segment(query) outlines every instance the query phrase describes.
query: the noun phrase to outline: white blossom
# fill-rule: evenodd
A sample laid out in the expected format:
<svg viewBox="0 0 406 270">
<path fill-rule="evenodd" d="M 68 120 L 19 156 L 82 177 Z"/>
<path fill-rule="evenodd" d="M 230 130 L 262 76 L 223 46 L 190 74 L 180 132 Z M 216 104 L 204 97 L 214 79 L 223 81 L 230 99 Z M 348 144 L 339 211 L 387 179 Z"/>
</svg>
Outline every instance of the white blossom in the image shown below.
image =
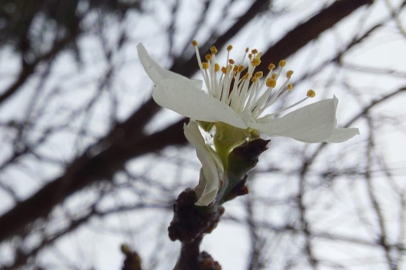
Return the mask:
<svg viewBox="0 0 406 270">
<path fill-rule="evenodd" d="M 255 69 L 260 63 L 261 54 L 253 49 L 248 56 L 248 65 L 238 64 L 227 56 L 227 63 L 222 69 L 216 61 L 217 48 L 211 47 L 211 53 L 205 56 L 207 62 L 201 62 L 196 42 L 194 42 L 199 66 L 207 89 L 202 91 L 202 82 L 197 80 L 189 79 L 160 67 L 149 55 L 142 44 L 137 45 L 139 58 L 145 70 L 155 85 L 153 93 L 154 100 L 161 106 L 177 112 L 182 115 L 198 121 L 213 122 L 222 122 L 241 129 L 251 128 L 270 136 L 278 136 L 289 137 L 299 141 L 311 143 L 324 142 L 340 143 L 345 141 L 360 133 L 357 128 L 337 128 L 336 112 L 338 103 L 337 97 L 319 101 L 303 107 L 279 117 L 284 112 L 296 106 L 315 94 L 314 90 L 309 90 L 306 97 L 291 105 L 276 112 L 265 114 L 272 105 L 290 92 L 293 87 L 289 81 L 294 71 L 286 71 L 286 81 L 276 90 L 277 79 L 282 76 L 282 70 L 286 63 L 282 59 L 276 72 L 274 64 L 269 64 L 269 74 L 264 78 L 261 71 L 255 73 Z M 228 46 L 227 51 L 231 51 L 232 47 Z"/>
<path fill-rule="evenodd" d="M 184 125 L 184 132 L 187 139 L 196 149 L 197 156 L 202 164 L 199 184 L 195 189 L 198 200 L 196 205 L 207 206 L 215 200 L 228 171 L 228 155 L 237 146 L 249 140 L 257 139 L 260 132 L 271 136 L 282 136 L 309 143 L 326 142 L 338 143 L 345 141 L 360 133 L 357 128 L 337 128 L 336 112 L 338 103 L 337 97 L 319 101 L 295 110 L 280 117 L 280 115 L 316 95 L 312 89 L 308 91 L 306 97 L 287 107 L 271 113 L 268 112 L 272 105 L 289 93 L 294 88 L 290 82 L 293 71 L 286 71 L 286 79 L 280 87 L 276 88 L 278 78 L 282 75 L 283 68 L 286 64 L 285 60 L 280 61 L 279 66 L 275 71 L 276 66 L 270 63 L 268 75 L 263 79 L 263 72 L 259 71 L 255 72 L 256 67 L 261 63 L 261 53 L 254 49 L 250 53 L 247 47 L 245 58 L 248 58 L 248 65 L 238 64 L 228 56 L 233 46 L 227 46 L 227 62 L 221 69 L 216 60 L 217 48 L 211 47 L 211 53 L 205 56 L 206 62 L 201 61 L 196 41 L 192 42 L 195 48 L 198 62 L 206 89 L 202 91 L 203 81 L 189 79 L 160 67 L 149 55 L 141 43 L 137 46 L 139 58 L 145 70 L 155 85 L 153 93 L 154 100 L 161 106 L 167 108 L 191 119 L 188 125 Z M 199 123 L 204 129 L 215 127 L 214 146 L 205 141 L 199 128 Z"/>
</svg>

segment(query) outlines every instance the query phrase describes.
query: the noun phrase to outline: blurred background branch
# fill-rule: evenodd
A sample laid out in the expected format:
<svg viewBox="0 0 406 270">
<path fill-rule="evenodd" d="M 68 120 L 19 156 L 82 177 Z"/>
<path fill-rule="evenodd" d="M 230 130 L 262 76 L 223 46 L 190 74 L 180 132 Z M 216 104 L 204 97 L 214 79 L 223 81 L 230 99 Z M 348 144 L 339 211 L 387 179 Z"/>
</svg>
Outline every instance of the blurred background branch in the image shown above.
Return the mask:
<svg viewBox="0 0 406 270">
<path fill-rule="evenodd" d="M 360 265 L 366 269 L 401 269 L 405 255 L 405 208 L 404 157 L 399 156 L 406 133 L 403 110 L 406 71 L 401 64 L 405 61 L 404 35 L 401 17 L 406 1 L 369 1 L 365 0 L 307 1 L 149 0 L 77 0 L 73 1 L 47 0 L 35 1 L 1 0 L 0 8 L 0 269 L 109 269 L 122 267 L 123 261 L 119 245 L 128 241 L 143 259 L 143 269 L 166 269 L 175 263 L 177 254 L 166 234 L 173 201 L 181 190 L 196 185 L 199 166 L 183 135 L 183 124 L 186 120 L 159 108 L 151 97 L 152 85 L 139 64 L 135 45 L 142 42 L 162 66 L 188 77 L 194 77 L 199 68 L 190 44 L 191 39 L 197 39 L 203 56 L 213 44 L 221 51 L 230 43 L 243 54 L 245 47 L 257 46 L 263 53 L 261 69 L 266 71 L 268 64 L 286 58 L 295 64 L 295 91 L 285 101 L 292 104 L 304 89 L 314 87 L 323 96 L 340 95 L 340 112 L 346 120 L 340 126 L 360 126 L 362 134 L 358 139 L 338 148 L 333 145 L 299 145 L 283 139 L 276 139 L 256 170 L 252 172 L 250 197 L 231 202 L 215 240 L 233 246 L 234 237 L 222 239 L 222 235 L 236 226 L 245 231 L 239 256 L 243 260 L 238 269 L 354 269 Z M 107 257 L 99 254 L 111 253 L 112 242 L 116 253 L 108 266 L 103 268 Z M 100 234 L 107 243 L 95 250 Z M 228 270 L 230 263 L 223 264 L 221 256 L 213 255 Z M 219 54 L 219 63 L 225 62 L 225 55 Z M 370 61 L 361 61 L 363 54 Z"/>
</svg>

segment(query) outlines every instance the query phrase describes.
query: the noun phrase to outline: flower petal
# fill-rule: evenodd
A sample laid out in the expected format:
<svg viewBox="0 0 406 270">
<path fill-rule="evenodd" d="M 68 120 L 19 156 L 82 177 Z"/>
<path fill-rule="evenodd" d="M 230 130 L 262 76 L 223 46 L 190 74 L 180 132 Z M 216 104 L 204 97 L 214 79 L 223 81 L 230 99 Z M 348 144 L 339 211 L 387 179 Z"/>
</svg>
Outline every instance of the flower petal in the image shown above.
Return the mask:
<svg viewBox="0 0 406 270">
<path fill-rule="evenodd" d="M 194 121 L 190 121 L 188 125 L 184 125 L 184 133 L 186 138 L 196 149 L 197 156 L 202 164 L 202 168 L 203 174 L 201 177 L 199 185 L 201 190 L 202 185 L 205 185 L 204 190 L 201 195 L 198 201 L 200 205 L 207 205 L 211 203 L 214 199 L 218 191 L 220 182 L 219 175 L 219 169 L 221 172 L 222 168 L 218 168 L 216 164 L 215 157 L 210 151 L 210 146 L 206 145 L 198 127 L 197 123 Z M 201 201 L 200 199 L 200 198 L 204 197 Z"/>
<path fill-rule="evenodd" d="M 358 128 L 335 128 L 333 131 L 333 133 L 331 135 L 325 142 L 332 143 L 340 143 L 348 140 L 355 136 L 360 134 Z"/>
<path fill-rule="evenodd" d="M 204 147 L 205 149 L 206 145 L 203 136 L 202 136 L 197 123 L 196 121 L 190 120 L 188 124 L 184 124 L 184 132 L 185 136 L 189 143 L 191 143 L 195 148 L 200 147 Z"/>
<path fill-rule="evenodd" d="M 206 183 L 206 179 L 201 169 L 200 174 L 200 176 L 199 185 L 195 187 L 195 191 L 198 198 L 198 200 L 195 204 L 195 205 L 200 206 L 206 206 L 213 202 L 215 199 L 217 195 L 218 191 L 217 189 L 211 190 L 213 191 L 208 191 L 209 189 L 208 185 Z"/>
<path fill-rule="evenodd" d="M 139 59 L 148 75 L 156 85 L 161 79 L 168 79 L 181 80 L 190 83 L 194 87 L 201 89 L 202 87 L 202 80 L 192 80 L 173 72 L 164 69 L 152 59 L 144 47 L 141 43 L 137 45 L 137 48 Z"/>
<path fill-rule="evenodd" d="M 198 88 L 193 87 L 187 82 L 180 80 L 163 79 L 158 82 L 154 90 L 153 95 L 154 100 L 161 106 L 167 108 L 192 119 L 209 122 L 223 122 L 238 128 L 246 129 L 247 126 L 237 113 L 230 107 L 226 104 L 207 94 Z"/>
<path fill-rule="evenodd" d="M 292 112 L 279 119 L 273 119 L 266 123 L 257 123 L 251 122 L 249 126 L 271 136 L 280 136 L 289 137 L 304 142 L 313 143 L 326 141 L 331 136 L 336 125 L 336 111 L 338 100 L 335 96 L 333 99 L 327 99 L 306 106 Z"/>
</svg>

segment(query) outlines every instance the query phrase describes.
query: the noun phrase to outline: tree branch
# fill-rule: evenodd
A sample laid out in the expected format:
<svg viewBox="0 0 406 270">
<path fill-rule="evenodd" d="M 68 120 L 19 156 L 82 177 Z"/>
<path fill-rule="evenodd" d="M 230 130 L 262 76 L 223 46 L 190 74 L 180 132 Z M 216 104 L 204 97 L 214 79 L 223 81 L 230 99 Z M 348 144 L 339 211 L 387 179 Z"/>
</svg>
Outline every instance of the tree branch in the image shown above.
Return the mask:
<svg viewBox="0 0 406 270">
<path fill-rule="evenodd" d="M 123 123 L 117 125 L 111 132 L 74 161 L 67 167 L 64 175 L 55 179 L 29 198 L 18 204 L 0 218 L 0 242 L 14 235 L 23 233 L 26 227 L 38 218 L 46 217 L 53 208 L 72 194 L 99 180 L 111 179 L 116 172 L 121 170 L 126 162 L 130 159 L 148 153 L 161 150 L 170 145 L 177 145 L 185 143 L 182 126 L 183 120 L 172 125 L 164 130 L 148 136 L 141 132 L 145 125 L 159 109 L 151 98 L 142 107 Z M 276 44 L 268 50 L 264 57 L 267 61 L 278 58 L 285 57 L 295 52 L 330 27 L 361 6 L 372 2 L 365 0 L 344 0 L 338 1 L 295 29 L 290 32 Z M 215 45 L 220 48 L 254 17 L 268 1 L 258 0 L 251 7 L 239 20 L 234 26 L 218 39 Z M 181 65 L 175 62 L 171 70 L 187 76 L 192 75 L 197 69 L 196 60 L 190 60 Z"/>
</svg>

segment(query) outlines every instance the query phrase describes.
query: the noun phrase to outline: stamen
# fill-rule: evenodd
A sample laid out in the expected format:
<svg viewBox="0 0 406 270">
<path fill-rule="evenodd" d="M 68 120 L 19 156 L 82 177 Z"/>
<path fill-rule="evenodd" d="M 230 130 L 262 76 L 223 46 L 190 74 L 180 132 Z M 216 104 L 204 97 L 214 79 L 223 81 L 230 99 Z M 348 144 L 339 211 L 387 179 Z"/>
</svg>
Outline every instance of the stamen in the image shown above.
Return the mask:
<svg viewBox="0 0 406 270">
<path fill-rule="evenodd" d="M 237 98 L 240 94 L 241 87 L 242 83 L 240 83 L 244 80 L 240 79 L 241 72 L 237 72 L 236 76 L 234 79 L 234 83 L 232 91 L 227 100 L 227 104 L 229 104 L 231 108 L 235 109 L 238 103 L 238 98 Z M 240 65 L 238 69 L 242 68 L 241 67 Z"/>
<path fill-rule="evenodd" d="M 261 61 L 261 60 L 256 58 L 251 61 L 252 66 L 256 67 L 260 65 Z"/>
<path fill-rule="evenodd" d="M 202 73 L 203 79 L 208 89 L 209 94 L 213 95 L 213 91 L 214 90 L 210 89 L 209 82 L 208 73 L 207 75 L 207 70 L 204 70 L 203 68 L 201 59 L 198 47 L 198 42 L 195 40 L 194 40 L 191 42 L 195 49 L 196 56 L 199 67 L 200 68 Z"/>
<path fill-rule="evenodd" d="M 266 85 L 268 88 L 275 88 L 276 84 L 276 80 L 271 78 L 269 78 L 268 80 L 267 78 Z"/>
<path fill-rule="evenodd" d="M 276 100 L 281 98 L 286 95 L 289 91 L 288 92 L 287 86 L 289 83 L 289 79 L 287 79 L 284 83 L 279 89 L 277 92 L 272 95 L 272 98 L 270 95 L 270 91 L 267 92 L 263 95 L 267 94 L 267 98 L 261 100 L 261 104 L 258 104 L 257 108 L 255 110 L 255 114 L 256 112 L 258 116 L 262 114 L 266 109 L 276 102 Z"/>
<path fill-rule="evenodd" d="M 271 114 L 266 115 L 260 119 L 272 118 L 270 119 L 272 119 L 276 116 L 274 115 L 280 114 L 280 113 L 288 110 L 298 105 L 308 99 L 308 97 L 307 97 L 305 98 L 304 98 L 293 104 L 285 108 L 282 108 L 282 109 L 275 112 Z"/>
<path fill-rule="evenodd" d="M 229 97 L 230 84 L 232 79 L 232 77 L 230 77 L 231 65 L 229 65 L 226 67 L 225 68 L 224 76 L 221 87 L 220 85 L 218 91 L 219 94 L 218 99 L 223 102 L 226 102 Z"/>
<path fill-rule="evenodd" d="M 279 63 L 279 65 L 280 67 L 278 72 L 276 76 L 276 79 L 278 79 L 281 74 L 283 69 L 286 64 L 286 61 L 285 60 L 281 60 Z"/>
<path fill-rule="evenodd" d="M 307 93 L 307 97 L 306 97 L 291 105 L 278 111 L 271 114 L 265 116 L 260 119 L 271 118 L 272 118 L 276 115 L 282 112 L 290 109 L 298 105 L 303 102 L 309 98 L 311 98 L 315 97 L 316 94 L 314 90 L 310 89 Z"/>
<path fill-rule="evenodd" d="M 245 68 L 245 66 L 244 65 L 240 65 L 238 68 L 238 72 L 241 73 Z"/>
<path fill-rule="evenodd" d="M 230 58 L 230 52 L 233 48 L 232 44 L 227 46 L 227 56 L 226 65 L 222 67 L 216 62 L 216 54 L 219 52 L 215 46 L 210 47 L 210 52 L 204 56 L 206 62 L 202 62 L 199 52 L 197 40 L 194 40 L 190 43 L 195 47 L 197 60 L 207 87 L 208 94 L 223 102 L 239 113 L 245 111 L 250 111 L 253 117 L 256 121 L 261 120 L 273 119 L 275 115 L 285 111 L 305 101 L 306 99 L 315 97 L 316 93 L 312 89 L 308 90 L 305 98 L 289 106 L 278 111 L 260 118 L 258 117 L 270 106 L 293 90 L 293 85 L 290 80 L 294 72 L 290 70 L 285 73 L 287 79 L 275 92 L 274 88 L 276 87 L 278 78 L 282 75 L 283 69 L 286 65 L 286 60 L 279 61 L 279 66 L 276 72 L 274 71 L 276 67 L 272 62 L 268 66 L 269 73 L 264 77 L 264 72 L 255 70 L 261 63 L 262 53 L 255 49 L 250 50 L 246 48 L 244 56 L 240 64 L 236 64 L 235 60 Z M 248 57 L 249 62 L 248 66 L 243 64 Z M 219 70 L 222 74 L 217 78 Z M 243 74 L 244 69 L 247 69 L 244 75 Z"/>
<path fill-rule="evenodd" d="M 314 90 L 311 89 L 307 91 L 307 97 L 314 98 L 316 94 Z"/>
<path fill-rule="evenodd" d="M 244 104 L 246 103 L 247 99 L 247 94 L 252 87 L 258 83 L 254 82 L 252 83 L 250 88 L 250 80 L 253 74 L 248 72 L 247 75 L 248 73 L 247 79 L 243 82 L 240 92 L 239 90 L 239 94 L 236 107 L 235 110 L 238 112 L 242 112 L 242 111 L 244 108 Z M 253 71 L 252 69 L 251 71 Z"/>
<path fill-rule="evenodd" d="M 259 79 L 263 77 L 263 72 L 261 71 L 259 71 L 255 73 L 254 77 L 258 78 Z"/>
<path fill-rule="evenodd" d="M 260 78 L 258 77 L 253 77 L 256 79 L 248 90 L 248 92 L 244 98 L 244 100 L 242 103 L 242 111 L 249 110 L 251 109 L 253 101 L 257 98 L 258 95 L 261 88 L 260 89 L 260 84 L 259 82 Z M 261 86 L 262 88 L 262 83 Z M 258 75 L 258 72 L 257 73 Z"/>
</svg>

